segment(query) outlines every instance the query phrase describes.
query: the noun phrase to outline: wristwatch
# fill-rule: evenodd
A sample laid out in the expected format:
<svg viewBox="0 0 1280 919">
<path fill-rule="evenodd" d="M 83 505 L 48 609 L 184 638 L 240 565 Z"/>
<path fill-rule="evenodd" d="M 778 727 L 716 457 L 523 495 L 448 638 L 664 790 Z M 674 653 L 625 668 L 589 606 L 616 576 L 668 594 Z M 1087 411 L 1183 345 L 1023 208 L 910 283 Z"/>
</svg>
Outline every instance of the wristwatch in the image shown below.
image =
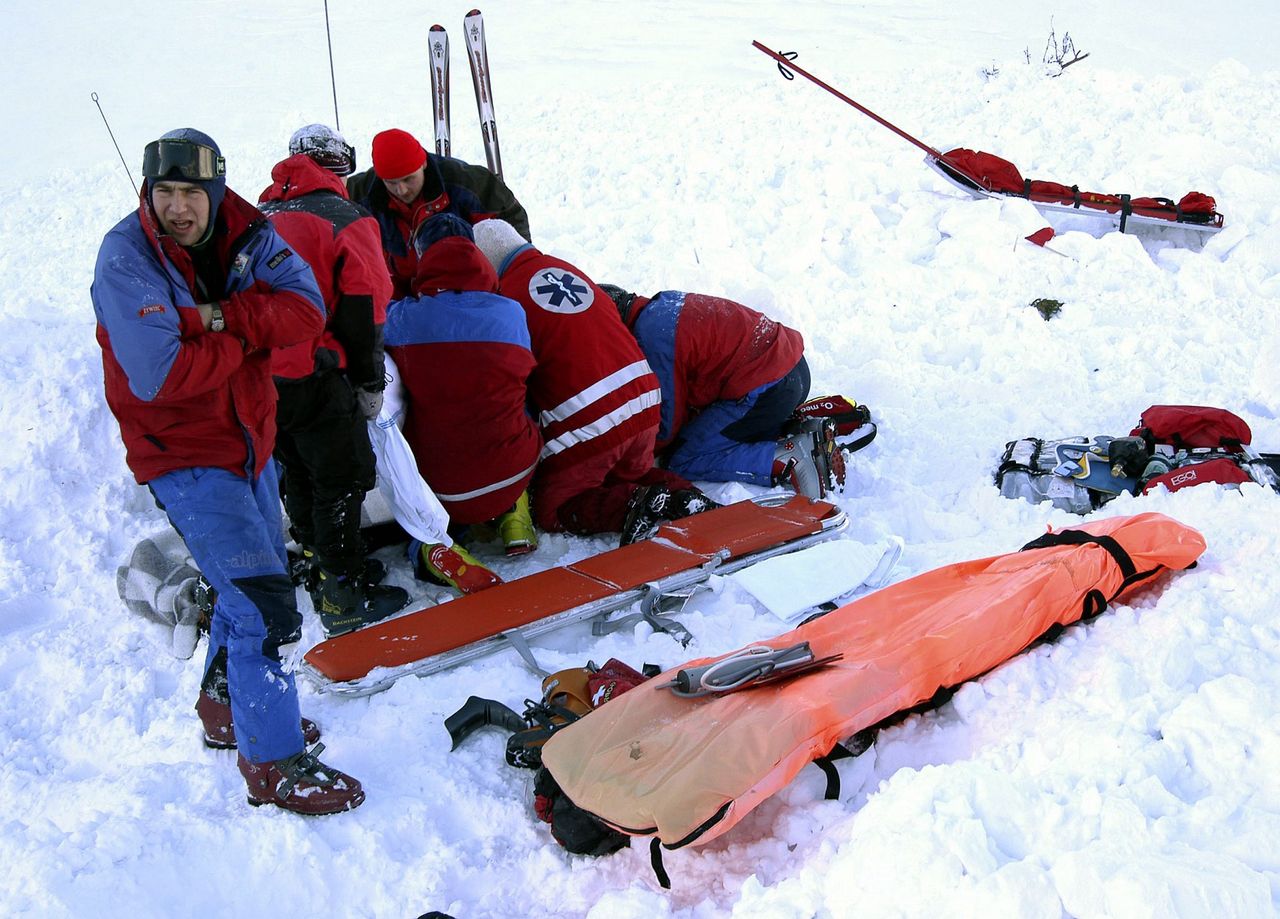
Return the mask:
<svg viewBox="0 0 1280 919">
<path fill-rule="evenodd" d="M 210 331 L 215 332 L 220 332 L 224 331 L 226 326 L 224 317 L 220 303 L 215 303 L 211 305 L 211 312 Z"/>
</svg>

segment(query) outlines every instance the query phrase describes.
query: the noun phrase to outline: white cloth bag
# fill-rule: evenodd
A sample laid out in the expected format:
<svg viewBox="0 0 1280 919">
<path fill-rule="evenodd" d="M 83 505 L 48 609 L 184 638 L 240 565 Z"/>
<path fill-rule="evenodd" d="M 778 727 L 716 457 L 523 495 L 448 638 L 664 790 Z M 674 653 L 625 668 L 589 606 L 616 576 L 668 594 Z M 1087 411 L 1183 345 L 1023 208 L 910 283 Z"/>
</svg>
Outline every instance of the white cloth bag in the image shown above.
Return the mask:
<svg viewBox="0 0 1280 919">
<path fill-rule="evenodd" d="M 389 378 L 381 410 L 377 418 L 368 422 L 370 437 L 375 454 L 378 488 L 397 522 L 413 537 L 425 543 L 441 543 L 450 547 L 453 542 L 447 531 L 449 520 L 447 512 L 419 472 L 414 456 L 400 429 L 404 422 L 405 407 L 398 369 L 388 355 L 385 359 L 386 371 Z"/>
</svg>

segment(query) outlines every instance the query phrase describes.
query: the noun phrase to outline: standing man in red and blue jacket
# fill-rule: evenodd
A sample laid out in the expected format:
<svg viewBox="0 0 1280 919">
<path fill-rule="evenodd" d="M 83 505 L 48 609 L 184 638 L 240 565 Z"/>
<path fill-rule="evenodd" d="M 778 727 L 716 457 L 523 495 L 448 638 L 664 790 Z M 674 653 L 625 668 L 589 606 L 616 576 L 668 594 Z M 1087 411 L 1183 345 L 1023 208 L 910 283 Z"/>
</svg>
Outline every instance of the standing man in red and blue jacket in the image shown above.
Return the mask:
<svg viewBox="0 0 1280 919">
<path fill-rule="evenodd" d="M 525 240 L 531 239 L 526 212 L 502 179 L 483 166 L 470 164 L 458 159 L 428 154 L 416 138 L 401 129 L 391 129 L 378 133 L 372 141 L 372 168 L 349 178 L 347 184 L 351 199 L 371 211 L 380 225 L 383 249 L 394 287 L 393 300 L 412 296 L 418 258 L 412 244 L 413 234 L 427 218 L 448 212 L 471 224 L 496 216 L 513 225 Z"/>
<path fill-rule="evenodd" d="M 287 570 L 277 478 L 273 461 L 276 397 L 271 377 L 271 350 L 317 337 L 325 325 L 324 304 L 311 269 L 280 237 L 256 208 L 226 188 L 224 159 L 215 141 L 200 131 L 185 127 L 169 132 L 145 147 L 140 207 L 109 231 L 100 248 L 91 292 L 103 356 L 106 399 L 119 424 L 129 466 L 139 483 L 147 484 L 217 594 L 210 631 L 209 656 L 198 709 L 227 705 L 232 716 L 213 737 L 203 710 L 207 744 L 239 747 L 238 761 L 251 804 L 272 804 L 304 814 L 330 813 L 357 807 L 365 797 L 358 781 L 319 762 L 320 744 L 308 752 L 304 732 L 319 736 L 314 725 L 301 719 L 294 678 L 284 661 L 301 639 L 301 620 Z"/>
</svg>

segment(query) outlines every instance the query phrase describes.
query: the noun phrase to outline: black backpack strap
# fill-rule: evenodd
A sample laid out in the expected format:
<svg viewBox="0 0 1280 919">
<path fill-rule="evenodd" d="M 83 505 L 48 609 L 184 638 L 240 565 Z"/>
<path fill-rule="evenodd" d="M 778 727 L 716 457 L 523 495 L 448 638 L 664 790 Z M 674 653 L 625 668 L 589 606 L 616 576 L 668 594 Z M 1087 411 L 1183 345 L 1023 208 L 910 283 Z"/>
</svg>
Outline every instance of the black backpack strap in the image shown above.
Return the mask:
<svg viewBox="0 0 1280 919">
<path fill-rule="evenodd" d="M 1163 566 L 1157 565 L 1150 570 L 1139 572 L 1129 554 L 1113 537 L 1092 535 L 1081 530 L 1065 530 L 1055 533 L 1048 533 L 1023 546 L 1021 551 L 1050 547 L 1058 545 L 1073 545 L 1096 544 L 1107 550 L 1121 569 L 1123 580 L 1115 595 L 1120 593 L 1133 584 L 1145 580 L 1163 570 Z M 1082 618 L 1087 619 L 1095 617 L 1104 611 L 1112 598 L 1108 598 L 1095 588 L 1089 591 L 1084 598 Z"/>
<path fill-rule="evenodd" d="M 1099 615 L 1107 609 L 1108 602 L 1105 596 L 1102 592 L 1096 589 L 1092 589 L 1087 594 L 1084 601 L 1084 606 L 1082 618 L 1086 620 L 1093 618 Z"/>
<path fill-rule="evenodd" d="M 1062 545 L 1075 545 L 1096 544 L 1105 549 L 1113 558 L 1120 568 L 1126 583 L 1137 574 L 1136 567 L 1131 557 L 1118 541 L 1109 536 L 1097 536 L 1078 529 L 1068 529 L 1054 533 L 1048 533 L 1024 545 L 1020 551 L 1025 551 Z"/>
<path fill-rule="evenodd" d="M 651 840 L 650 851 L 650 856 L 651 866 L 658 882 L 663 889 L 670 889 L 671 885 L 669 876 L 664 867 L 661 852 L 661 843 L 659 838 L 655 837 Z"/>
<path fill-rule="evenodd" d="M 814 764 L 821 768 L 827 779 L 827 785 L 824 795 L 825 800 L 837 800 L 840 795 L 840 780 L 838 771 L 834 765 L 836 761 L 847 758 L 852 758 L 856 755 L 842 744 L 836 743 L 828 754 L 813 760 Z"/>
</svg>

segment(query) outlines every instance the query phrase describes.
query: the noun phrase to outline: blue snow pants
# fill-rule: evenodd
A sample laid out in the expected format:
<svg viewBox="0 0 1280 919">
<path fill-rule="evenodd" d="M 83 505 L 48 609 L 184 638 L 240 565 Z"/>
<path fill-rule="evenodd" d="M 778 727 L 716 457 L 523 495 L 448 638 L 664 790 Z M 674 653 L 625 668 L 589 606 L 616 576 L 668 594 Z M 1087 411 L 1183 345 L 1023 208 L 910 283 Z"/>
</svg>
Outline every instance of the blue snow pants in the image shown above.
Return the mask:
<svg viewBox="0 0 1280 919">
<path fill-rule="evenodd" d="M 738 400 L 723 400 L 710 404 L 681 428 L 675 448 L 668 456 L 666 465 L 668 469 L 693 481 L 740 481 L 765 487 L 772 485 L 772 468 L 778 440 L 795 409 L 809 395 L 810 371 L 803 356 L 794 368 L 782 378 L 755 388 Z"/>
<path fill-rule="evenodd" d="M 269 462 L 256 481 L 219 468 L 201 467 L 178 470 L 149 481 L 148 486 L 185 542 L 197 566 L 217 591 L 205 671 L 221 647 L 227 649 L 228 690 L 240 753 L 255 763 L 275 761 L 300 752 L 304 747 L 294 675 L 283 669 L 280 646 L 300 640 L 302 619 L 287 571 L 277 473 L 274 462 Z"/>
</svg>

